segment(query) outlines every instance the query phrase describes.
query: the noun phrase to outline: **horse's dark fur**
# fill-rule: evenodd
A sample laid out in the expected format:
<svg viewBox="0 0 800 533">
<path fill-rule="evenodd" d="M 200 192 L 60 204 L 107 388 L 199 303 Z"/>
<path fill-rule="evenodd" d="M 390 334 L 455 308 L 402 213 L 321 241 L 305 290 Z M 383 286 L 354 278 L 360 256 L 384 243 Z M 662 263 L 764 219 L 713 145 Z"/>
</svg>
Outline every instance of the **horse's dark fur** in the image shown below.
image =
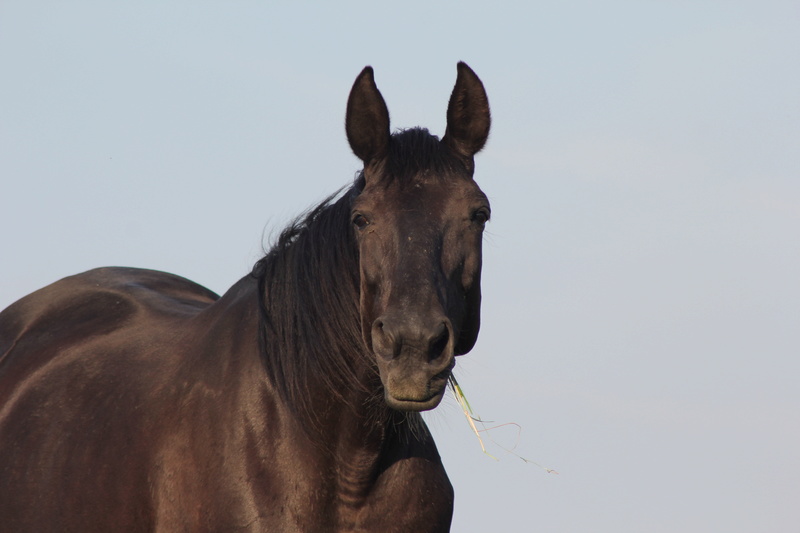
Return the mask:
<svg viewBox="0 0 800 533">
<path fill-rule="evenodd" d="M 462 62 L 448 110 L 448 129 L 441 141 L 422 128 L 389 135 L 388 112 L 368 66 L 356 80 L 348 104 L 346 131 L 352 148 L 365 164 L 352 187 L 320 204 L 287 228 L 263 259 L 222 297 L 183 278 L 161 272 L 109 267 L 67 278 L 27 296 L 0 313 L 0 532 L 99 531 L 448 531 L 454 496 L 432 439 L 417 411 L 437 406 L 456 356 L 472 348 L 479 329 L 481 231 L 489 213 L 487 200 L 472 180 L 473 154 L 484 145 L 489 127 L 488 103 L 478 77 Z"/>
</svg>

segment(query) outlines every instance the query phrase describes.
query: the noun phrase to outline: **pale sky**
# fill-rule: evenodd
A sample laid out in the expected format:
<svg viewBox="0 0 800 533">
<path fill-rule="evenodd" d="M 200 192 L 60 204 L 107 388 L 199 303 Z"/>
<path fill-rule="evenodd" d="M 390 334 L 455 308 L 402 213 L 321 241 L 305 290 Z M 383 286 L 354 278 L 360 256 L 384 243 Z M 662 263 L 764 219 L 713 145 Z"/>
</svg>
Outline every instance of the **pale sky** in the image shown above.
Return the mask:
<svg viewBox="0 0 800 533">
<path fill-rule="evenodd" d="M 298 213 L 351 181 L 360 163 L 349 151 L 342 126 L 347 95 L 357 73 L 370 63 L 397 128 L 422 125 L 441 136 L 458 60 L 465 60 L 485 82 L 494 118 L 490 142 L 476 160 L 476 178 L 492 201 L 493 213 L 485 248 L 483 329 L 475 350 L 458 360 L 457 375 L 476 411 L 487 420 L 522 426 L 517 453 L 560 473 L 551 475 L 486 442 L 498 462 L 484 455 L 452 397 L 427 417 L 456 491 L 454 532 L 525 531 L 615 533 L 793 532 L 800 530 L 800 36 L 800 5 L 795 1 L 631 1 L 534 3 L 438 2 L 335 2 L 324 8 L 300 2 L 51 2 L 0 0 L 0 308 L 57 279 L 101 265 L 139 266 L 175 272 L 221 293 L 250 270 L 271 235 Z M 508 425 L 491 433 L 499 445 L 514 446 L 517 434 Z"/>
</svg>

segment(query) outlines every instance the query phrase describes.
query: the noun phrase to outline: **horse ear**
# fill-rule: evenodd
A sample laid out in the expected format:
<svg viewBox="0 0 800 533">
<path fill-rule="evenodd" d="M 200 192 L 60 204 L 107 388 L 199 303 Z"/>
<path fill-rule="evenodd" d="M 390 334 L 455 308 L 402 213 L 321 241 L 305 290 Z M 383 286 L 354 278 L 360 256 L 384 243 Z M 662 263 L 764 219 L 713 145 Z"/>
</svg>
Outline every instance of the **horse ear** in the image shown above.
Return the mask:
<svg viewBox="0 0 800 533">
<path fill-rule="evenodd" d="M 390 137 L 388 108 L 374 81 L 374 75 L 372 67 L 366 66 L 356 79 L 349 95 L 346 114 L 346 132 L 349 143 L 354 153 L 366 164 L 375 159 L 387 155 Z"/>
<path fill-rule="evenodd" d="M 450 98 L 447 114 L 447 128 L 442 142 L 464 157 L 471 159 L 473 155 L 482 149 L 488 137 L 491 120 L 488 99 L 483 84 L 473 70 L 463 62 L 459 62 L 457 80 Z"/>
</svg>

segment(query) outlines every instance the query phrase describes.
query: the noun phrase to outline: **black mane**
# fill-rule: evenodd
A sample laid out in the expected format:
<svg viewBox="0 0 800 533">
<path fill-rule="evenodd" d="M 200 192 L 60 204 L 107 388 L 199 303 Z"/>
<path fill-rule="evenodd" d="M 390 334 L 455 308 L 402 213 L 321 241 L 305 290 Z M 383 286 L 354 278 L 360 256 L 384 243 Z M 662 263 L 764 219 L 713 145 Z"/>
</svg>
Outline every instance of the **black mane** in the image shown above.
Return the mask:
<svg viewBox="0 0 800 533">
<path fill-rule="evenodd" d="M 358 366 L 371 367 L 361 336 L 358 308 L 358 253 L 350 227 L 350 202 L 360 191 L 358 181 L 337 200 L 334 195 L 297 219 L 283 231 L 269 252 L 254 266 L 252 274 L 258 281 L 261 348 L 268 376 L 288 405 L 294 406 L 304 417 L 316 418 L 311 396 L 315 386 L 320 386 L 343 404 L 350 405 L 343 392 L 358 387 L 365 391 L 358 374 Z"/>
</svg>

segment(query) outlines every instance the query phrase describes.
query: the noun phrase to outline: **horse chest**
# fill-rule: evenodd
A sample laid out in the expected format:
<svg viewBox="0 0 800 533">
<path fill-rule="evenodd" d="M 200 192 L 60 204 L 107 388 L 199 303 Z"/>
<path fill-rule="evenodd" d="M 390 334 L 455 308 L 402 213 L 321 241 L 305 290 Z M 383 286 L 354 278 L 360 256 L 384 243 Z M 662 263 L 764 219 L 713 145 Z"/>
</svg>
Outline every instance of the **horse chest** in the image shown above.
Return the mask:
<svg viewBox="0 0 800 533">
<path fill-rule="evenodd" d="M 453 508 L 453 491 L 435 448 L 431 441 L 417 444 L 417 449 L 396 450 L 372 461 L 359 457 L 355 460 L 331 462 L 331 458 L 312 454 L 313 448 L 294 447 L 291 454 L 284 455 L 280 447 L 271 449 L 260 460 L 263 471 L 250 479 L 242 494 L 249 503 L 239 508 L 239 524 L 243 515 L 254 517 L 250 531 L 355 532 L 448 532 Z"/>
<path fill-rule="evenodd" d="M 410 457 L 395 463 L 379 477 L 364 505 L 358 514 L 357 527 L 353 531 L 391 531 L 440 532 L 449 531 L 453 508 L 453 489 L 440 462 L 432 462 L 419 457 Z"/>
<path fill-rule="evenodd" d="M 293 490 L 283 494 L 282 498 L 263 503 L 267 506 L 256 511 L 262 516 L 253 531 L 342 532 L 424 532 L 436 533 L 449 531 L 453 505 L 453 492 L 444 470 L 430 474 L 421 471 L 414 478 L 385 472 L 370 488 L 364 497 L 361 493 L 364 487 L 342 486 L 329 492 L 319 490 L 319 480 L 316 487 L 293 484 Z"/>
</svg>

